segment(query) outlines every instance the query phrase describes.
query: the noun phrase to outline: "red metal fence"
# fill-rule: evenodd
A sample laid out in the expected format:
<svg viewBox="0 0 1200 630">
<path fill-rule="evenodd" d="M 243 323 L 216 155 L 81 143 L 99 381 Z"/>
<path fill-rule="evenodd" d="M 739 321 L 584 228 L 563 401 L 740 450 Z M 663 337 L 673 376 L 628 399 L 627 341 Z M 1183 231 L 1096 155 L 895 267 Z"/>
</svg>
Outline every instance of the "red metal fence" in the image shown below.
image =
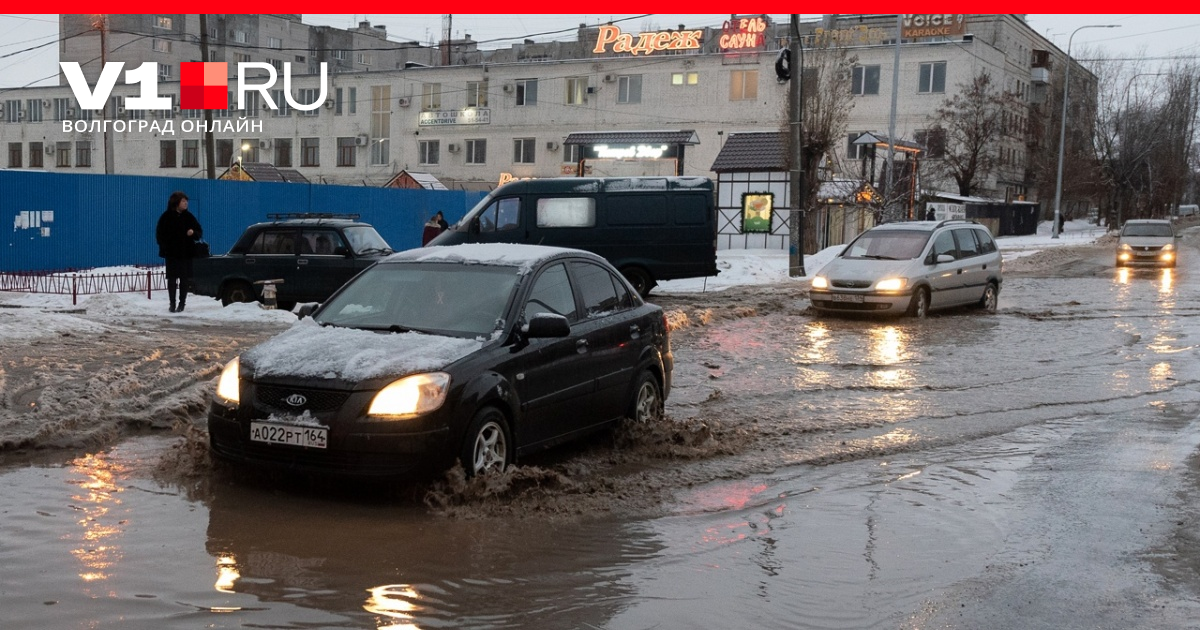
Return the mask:
<svg viewBox="0 0 1200 630">
<path fill-rule="evenodd" d="M 150 300 L 153 290 L 166 290 L 165 270 L 160 267 L 135 272 L 105 274 L 98 273 L 66 271 L 54 272 L 0 272 L 0 291 L 71 295 L 73 305 L 77 304 L 78 296 L 106 293 L 145 293 Z"/>
</svg>

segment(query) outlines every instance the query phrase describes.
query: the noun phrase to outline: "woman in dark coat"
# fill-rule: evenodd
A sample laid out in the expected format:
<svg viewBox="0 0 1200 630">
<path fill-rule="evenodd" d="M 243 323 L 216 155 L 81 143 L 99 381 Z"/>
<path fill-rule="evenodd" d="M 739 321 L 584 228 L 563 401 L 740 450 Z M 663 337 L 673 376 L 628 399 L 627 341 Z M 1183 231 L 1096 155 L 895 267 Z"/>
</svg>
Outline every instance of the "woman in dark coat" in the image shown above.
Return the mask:
<svg viewBox="0 0 1200 630">
<path fill-rule="evenodd" d="M 448 222 L 446 222 L 441 211 L 439 211 L 424 225 L 422 237 L 422 246 L 426 245 L 434 238 L 442 232 L 448 229 Z"/>
<path fill-rule="evenodd" d="M 192 275 L 193 244 L 202 238 L 202 229 L 198 221 L 188 210 L 188 196 L 182 192 L 176 191 L 170 196 L 166 210 L 159 218 L 156 229 L 156 240 L 159 247 L 159 256 L 165 259 L 165 266 L 170 306 L 170 312 L 182 312 L 185 306 L 189 282 Z M 178 304 L 176 300 L 177 286 L 179 295 Z"/>
</svg>

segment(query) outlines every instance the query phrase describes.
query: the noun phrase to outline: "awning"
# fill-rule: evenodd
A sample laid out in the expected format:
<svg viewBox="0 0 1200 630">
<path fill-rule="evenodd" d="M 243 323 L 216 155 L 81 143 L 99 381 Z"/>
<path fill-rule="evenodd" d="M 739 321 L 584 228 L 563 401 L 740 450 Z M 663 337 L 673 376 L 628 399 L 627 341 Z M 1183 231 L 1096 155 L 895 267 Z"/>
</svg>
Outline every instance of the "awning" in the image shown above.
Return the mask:
<svg viewBox="0 0 1200 630">
<path fill-rule="evenodd" d="M 857 145 L 873 145 L 885 148 L 889 145 L 889 140 L 887 135 L 876 132 L 866 132 L 859 136 L 853 143 Z M 914 142 L 901 139 L 896 139 L 891 143 L 895 150 L 902 152 L 916 153 L 924 151 L 925 147 Z"/>
<path fill-rule="evenodd" d="M 722 147 L 710 169 L 715 172 L 772 171 L 782 171 L 787 169 L 788 161 L 786 154 L 783 133 L 779 131 L 766 131 L 764 132 L 747 132 L 731 133 Z"/>
<path fill-rule="evenodd" d="M 642 131 L 596 131 L 571 133 L 563 141 L 563 145 L 628 144 L 681 144 L 694 145 L 700 143 L 698 136 L 694 130 L 644 130 Z"/>
</svg>

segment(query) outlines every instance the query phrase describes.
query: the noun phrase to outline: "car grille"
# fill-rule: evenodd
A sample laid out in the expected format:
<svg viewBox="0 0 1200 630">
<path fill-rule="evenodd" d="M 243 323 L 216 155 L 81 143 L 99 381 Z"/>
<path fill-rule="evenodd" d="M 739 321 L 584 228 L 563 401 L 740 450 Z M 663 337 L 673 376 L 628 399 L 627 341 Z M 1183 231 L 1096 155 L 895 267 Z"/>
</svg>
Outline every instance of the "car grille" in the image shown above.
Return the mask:
<svg viewBox="0 0 1200 630">
<path fill-rule="evenodd" d="M 349 394 L 345 392 L 296 388 L 290 387 L 267 385 L 258 385 L 256 389 L 258 403 L 264 406 L 285 411 L 299 411 L 308 410 L 316 412 L 337 410 L 347 399 Z M 298 406 L 294 406 L 286 402 L 289 397 L 298 394 L 305 398 L 306 402 Z"/>
<path fill-rule="evenodd" d="M 1158 252 L 1163 248 L 1160 246 L 1133 246 L 1132 249 L 1139 252 Z"/>
<path fill-rule="evenodd" d="M 839 280 L 835 279 L 831 281 L 832 286 L 838 288 L 869 288 L 871 285 L 871 281 L 851 280 Z"/>
</svg>

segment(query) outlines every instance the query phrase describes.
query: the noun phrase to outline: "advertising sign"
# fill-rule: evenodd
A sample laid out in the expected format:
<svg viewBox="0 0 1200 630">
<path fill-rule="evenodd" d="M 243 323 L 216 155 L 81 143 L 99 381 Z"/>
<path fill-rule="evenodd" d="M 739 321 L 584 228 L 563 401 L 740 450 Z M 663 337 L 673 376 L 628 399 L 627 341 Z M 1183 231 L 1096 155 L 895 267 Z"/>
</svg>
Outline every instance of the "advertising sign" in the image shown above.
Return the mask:
<svg viewBox="0 0 1200 630">
<path fill-rule="evenodd" d="M 966 14 L 904 14 L 902 18 L 901 38 L 911 39 L 938 36 L 962 36 L 965 32 Z"/>
<path fill-rule="evenodd" d="M 747 233 L 769 233 L 771 229 L 773 209 L 773 193 L 745 193 L 742 195 L 743 219 L 742 232 Z"/>
<path fill-rule="evenodd" d="M 472 108 L 460 110 L 440 110 L 421 112 L 418 121 L 419 126 L 469 125 L 490 124 L 490 108 Z"/>
</svg>

